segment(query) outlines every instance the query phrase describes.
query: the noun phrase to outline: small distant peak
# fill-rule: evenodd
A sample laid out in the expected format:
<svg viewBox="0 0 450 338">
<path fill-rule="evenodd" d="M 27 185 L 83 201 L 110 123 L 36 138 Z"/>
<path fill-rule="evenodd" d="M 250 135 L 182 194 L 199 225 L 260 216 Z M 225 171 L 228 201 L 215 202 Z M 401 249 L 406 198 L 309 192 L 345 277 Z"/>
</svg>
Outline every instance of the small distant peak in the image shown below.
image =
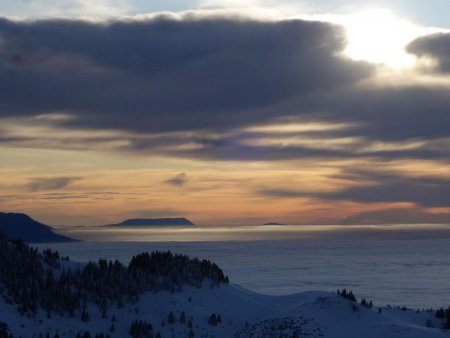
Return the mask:
<svg viewBox="0 0 450 338">
<path fill-rule="evenodd" d="M 286 224 L 274 222 L 269 222 L 262 225 L 265 226 L 282 226 L 286 225 Z"/>
</svg>

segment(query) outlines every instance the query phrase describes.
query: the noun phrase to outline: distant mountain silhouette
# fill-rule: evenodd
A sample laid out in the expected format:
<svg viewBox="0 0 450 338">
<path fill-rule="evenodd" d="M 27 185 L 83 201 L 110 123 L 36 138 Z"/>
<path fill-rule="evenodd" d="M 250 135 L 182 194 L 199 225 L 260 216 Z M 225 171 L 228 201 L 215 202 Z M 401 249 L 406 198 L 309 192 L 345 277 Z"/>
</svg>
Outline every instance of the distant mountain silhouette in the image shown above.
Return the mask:
<svg viewBox="0 0 450 338">
<path fill-rule="evenodd" d="M 283 225 L 287 225 L 285 224 L 274 222 L 271 222 L 263 224 L 263 226 L 274 226 L 278 225 L 282 226 Z"/>
<path fill-rule="evenodd" d="M 122 222 L 123 223 L 105 225 L 105 226 L 116 227 L 141 227 L 150 226 L 148 227 L 155 226 L 195 226 L 195 224 L 185 218 L 157 218 L 153 219 L 129 219 Z"/>
<path fill-rule="evenodd" d="M 65 236 L 59 235 L 53 232 L 53 228 L 47 225 L 37 222 L 27 215 L 22 213 L 6 213 L 0 212 L 0 232 L 6 235 L 7 238 L 14 239 L 20 238 L 29 243 L 50 242 L 71 242 L 75 240 Z"/>
</svg>

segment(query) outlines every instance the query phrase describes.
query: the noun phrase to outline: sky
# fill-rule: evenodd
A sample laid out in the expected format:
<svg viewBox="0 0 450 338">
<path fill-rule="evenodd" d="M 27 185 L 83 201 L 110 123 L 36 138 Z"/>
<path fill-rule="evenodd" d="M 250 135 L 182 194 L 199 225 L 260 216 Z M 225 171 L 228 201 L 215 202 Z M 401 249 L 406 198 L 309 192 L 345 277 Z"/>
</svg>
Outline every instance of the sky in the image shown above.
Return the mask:
<svg viewBox="0 0 450 338">
<path fill-rule="evenodd" d="M 309 224 L 450 223 L 450 56 L 450 2 L 442 0 L 416 1 L 326 1 L 214 0 L 157 2 L 138 0 L 40 0 L 1 0 L 0 9 L 0 211 L 22 212 L 51 225 L 93 225 L 116 223 L 128 218 L 185 217 L 202 226 L 229 225 L 255 225 L 267 222 Z"/>
</svg>

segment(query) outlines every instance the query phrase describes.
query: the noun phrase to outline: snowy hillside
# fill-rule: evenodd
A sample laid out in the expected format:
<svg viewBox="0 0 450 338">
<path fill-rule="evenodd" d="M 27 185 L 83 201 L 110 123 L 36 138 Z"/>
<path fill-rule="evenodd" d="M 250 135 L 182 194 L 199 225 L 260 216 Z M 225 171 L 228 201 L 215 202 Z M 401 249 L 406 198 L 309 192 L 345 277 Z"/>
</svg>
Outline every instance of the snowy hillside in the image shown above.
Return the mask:
<svg viewBox="0 0 450 338">
<path fill-rule="evenodd" d="M 186 287 L 179 293 L 163 292 L 143 294 L 137 303 L 120 308 L 114 307 L 109 310 L 106 318 L 102 318 L 102 313 L 93 305 L 89 306 L 90 317 L 88 322 L 83 322 L 78 317 L 72 318 L 53 315 L 49 320 L 43 310 L 34 318 L 21 317 L 16 306 L 0 301 L 0 319 L 7 323 L 15 337 L 39 337 L 39 333 L 49 333 L 52 338 L 57 332 L 60 337 L 75 337 L 77 332 L 90 331 L 93 337 L 99 332 L 108 333 L 112 337 L 127 337 L 132 322 L 137 319 L 144 321 L 152 325 L 154 337 L 159 330 L 161 337 L 188 337 L 191 329 L 194 337 L 324 337 L 348 338 L 411 337 L 449 337 L 450 333 L 440 329 L 444 322 L 435 319 L 434 313 L 426 312 L 404 311 L 400 309 L 382 309 L 380 314 L 377 309 L 368 309 L 359 305 L 355 307 L 353 303 L 335 294 L 316 292 L 301 293 L 289 296 L 269 296 L 253 293 L 234 285 L 223 285 L 211 288 L 206 283 L 202 288 Z M 214 325 L 208 322 L 212 314 L 220 315 L 222 321 Z M 437 328 L 428 328 L 425 324 L 428 319 L 432 320 L 432 325 Z M 168 318 L 173 313 L 173 324 Z"/>
<path fill-rule="evenodd" d="M 449 322 L 450 310 L 430 311 L 416 311 L 404 309 L 372 308 L 370 302 L 357 303 L 351 293 L 308 292 L 285 296 L 272 296 L 255 293 L 229 283 L 228 279 L 214 263 L 166 253 L 141 254 L 134 257 L 128 266 L 115 262 L 101 260 L 97 263 L 80 264 L 60 259 L 58 254 L 49 250 L 39 253 L 22 242 L 9 242 L 0 236 L 0 338 L 10 338 L 6 325 L 13 337 L 136 337 L 225 337 L 287 337 L 344 337 L 349 338 L 410 337 L 450 337 L 450 331 L 442 330 Z"/>
</svg>

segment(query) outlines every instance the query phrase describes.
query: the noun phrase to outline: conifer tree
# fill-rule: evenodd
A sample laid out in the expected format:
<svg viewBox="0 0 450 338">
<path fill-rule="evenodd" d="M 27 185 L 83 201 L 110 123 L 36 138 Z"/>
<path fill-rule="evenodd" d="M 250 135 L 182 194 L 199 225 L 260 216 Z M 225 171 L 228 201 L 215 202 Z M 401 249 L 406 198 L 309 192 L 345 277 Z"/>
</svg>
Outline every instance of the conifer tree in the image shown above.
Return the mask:
<svg viewBox="0 0 450 338">
<path fill-rule="evenodd" d="M 170 312 L 169 313 L 167 318 L 167 322 L 170 324 L 174 324 L 175 322 L 175 317 L 172 311 Z"/>
</svg>

